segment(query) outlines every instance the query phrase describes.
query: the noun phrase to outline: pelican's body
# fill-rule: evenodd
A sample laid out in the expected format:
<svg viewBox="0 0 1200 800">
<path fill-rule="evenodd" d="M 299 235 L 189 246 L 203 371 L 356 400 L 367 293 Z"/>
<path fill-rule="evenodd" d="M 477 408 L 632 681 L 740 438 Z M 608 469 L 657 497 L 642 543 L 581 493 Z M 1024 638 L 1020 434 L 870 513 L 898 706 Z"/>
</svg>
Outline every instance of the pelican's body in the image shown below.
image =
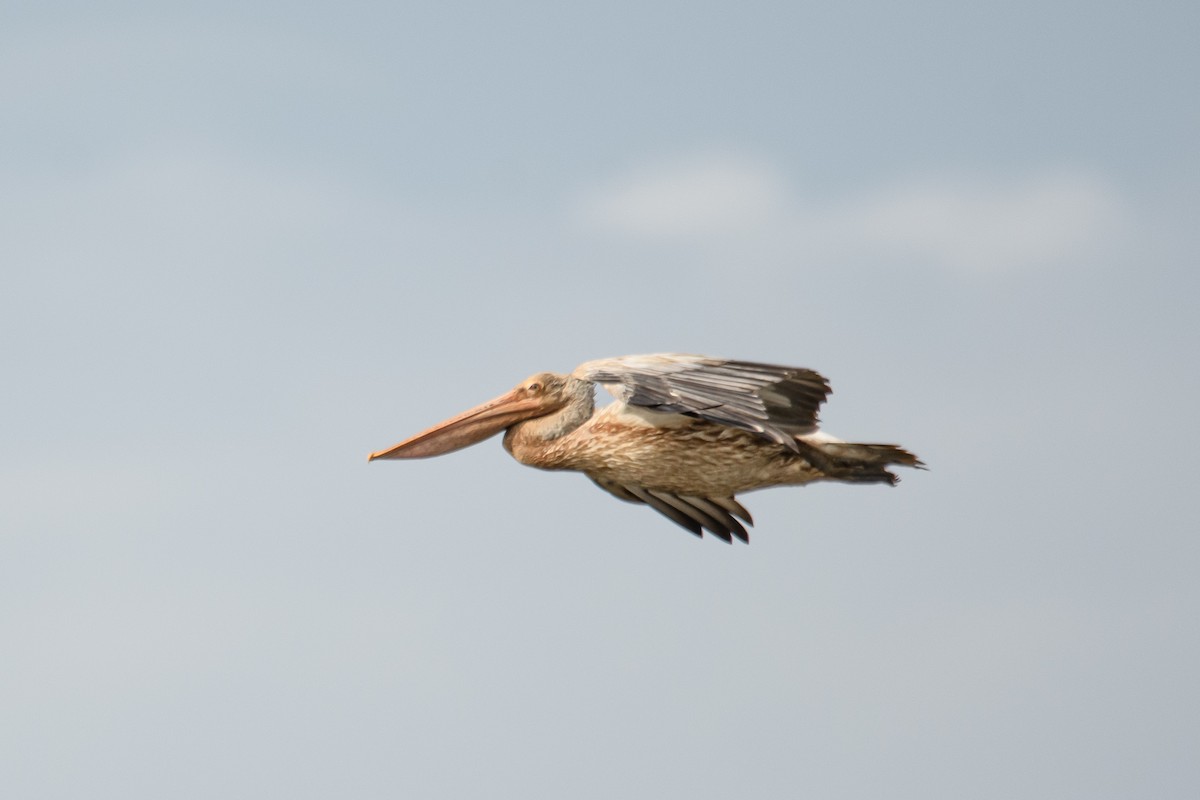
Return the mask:
<svg viewBox="0 0 1200 800">
<path fill-rule="evenodd" d="M 504 446 L 520 463 L 544 469 L 581 471 L 594 480 L 674 493 L 723 497 L 773 485 L 807 483 L 823 476 L 799 455 L 744 431 L 678 415 L 639 411 L 616 402 L 600 410 L 579 427 L 561 437 L 545 440 L 520 425 L 509 428 L 504 437 Z M 663 419 L 646 419 L 652 414 Z"/>
<path fill-rule="evenodd" d="M 706 529 L 726 540 L 749 538 L 738 518 L 750 524 L 750 516 L 734 497 L 741 492 L 778 485 L 800 485 L 819 480 L 894 484 L 898 478 L 885 468 L 890 465 L 922 466 L 915 456 L 895 446 L 845 443 L 818 430 L 816 412 L 830 390 L 824 378 L 810 370 L 675 354 L 627 357 L 589 362 L 567 375 L 540 372 L 506 394 L 374 455 L 370 459 L 429 457 L 471 445 L 505 429 L 504 446 L 520 463 L 544 469 L 580 471 L 620 499 L 647 504 L 698 535 Z M 597 412 L 593 392 L 597 383 L 608 386 L 618 400 Z"/>
</svg>

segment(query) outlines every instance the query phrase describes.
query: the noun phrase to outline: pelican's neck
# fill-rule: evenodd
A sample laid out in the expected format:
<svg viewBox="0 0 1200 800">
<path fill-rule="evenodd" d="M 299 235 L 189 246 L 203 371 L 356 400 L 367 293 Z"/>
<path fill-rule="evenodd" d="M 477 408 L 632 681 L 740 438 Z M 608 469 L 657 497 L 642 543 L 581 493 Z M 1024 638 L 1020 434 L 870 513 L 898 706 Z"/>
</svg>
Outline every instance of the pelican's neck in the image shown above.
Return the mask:
<svg viewBox="0 0 1200 800">
<path fill-rule="evenodd" d="M 564 407 L 553 413 L 517 423 L 509 428 L 505 433 L 504 444 L 510 451 L 515 440 L 532 443 L 536 442 L 540 443 L 549 442 L 560 438 L 579 428 L 594 414 L 594 384 L 568 376 L 564 391 L 568 400 Z"/>
</svg>

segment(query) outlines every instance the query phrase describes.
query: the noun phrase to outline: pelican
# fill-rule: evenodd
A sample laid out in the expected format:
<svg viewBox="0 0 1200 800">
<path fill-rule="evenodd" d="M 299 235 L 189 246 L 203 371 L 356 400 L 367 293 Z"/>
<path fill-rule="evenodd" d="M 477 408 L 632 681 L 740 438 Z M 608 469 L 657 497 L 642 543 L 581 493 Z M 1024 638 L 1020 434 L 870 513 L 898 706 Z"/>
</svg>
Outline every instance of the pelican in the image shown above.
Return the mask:
<svg viewBox="0 0 1200 800">
<path fill-rule="evenodd" d="M 370 456 L 367 460 L 425 458 L 460 450 L 504 431 L 503 446 L 518 462 L 545 470 L 578 470 L 620 500 L 647 505 L 699 537 L 706 530 L 729 543 L 735 538 L 747 543 L 751 516 L 735 497 L 740 493 L 768 487 L 825 481 L 896 484 L 899 479 L 887 466 L 925 467 L 915 455 L 895 445 L 849 443 L 819 431 L 817 411 L 831 390 L 827 379 L 810 369 L 682 354 L 653 354 L 588 361 L 568 375 L 545 372 L 532 375 L 508 392 Z M 617 400 L 597 412 L 594 397 L 597 383 L 607 388 Z"/>
</svg>

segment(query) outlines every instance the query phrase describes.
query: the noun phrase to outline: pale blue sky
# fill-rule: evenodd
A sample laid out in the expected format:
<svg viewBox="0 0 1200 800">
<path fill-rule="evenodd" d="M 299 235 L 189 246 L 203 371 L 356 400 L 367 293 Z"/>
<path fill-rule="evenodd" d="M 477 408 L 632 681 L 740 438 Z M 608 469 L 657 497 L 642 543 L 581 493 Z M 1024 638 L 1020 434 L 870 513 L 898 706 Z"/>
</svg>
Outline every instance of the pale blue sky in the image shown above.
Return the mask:
<svg viewBox="0 0 1200 800">
<path fill-rule="evenodd" d="M 1197 446 L 1200 216 L 1200 13 L 1190 4 L 603 4 L 404 4 L 397 3 L 9 3 L 0 30 L 0 366 L 5 376 L 0 490 L 0 796 L 50 798 L 471 797 L 1190 798 L 1200 793 L 1200 589 L 1191 454 Z M 833 381 L 825 427 L 843 438 L 903 443 L 931 465 L 896 488 L 817 486 L 748 495 L 757 523 L 750 548 L 696 540 L 651 512 L 614 501 L 581 477 L 526 470 L 491 442 L 431 462 L 365 464 L 365 455 L 504 390 L 528 374 L 606 356 L 668 349 L 811 366 Z"/>
</svg>

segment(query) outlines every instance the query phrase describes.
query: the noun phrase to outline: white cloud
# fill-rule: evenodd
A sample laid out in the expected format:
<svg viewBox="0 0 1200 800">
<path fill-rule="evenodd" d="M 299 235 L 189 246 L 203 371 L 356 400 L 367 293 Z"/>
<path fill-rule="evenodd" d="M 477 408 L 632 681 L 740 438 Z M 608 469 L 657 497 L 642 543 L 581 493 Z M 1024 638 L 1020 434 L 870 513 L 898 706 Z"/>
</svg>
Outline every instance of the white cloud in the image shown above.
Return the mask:
<svg viewBox="0 0 1200 800">
<path fill-rule="evenodd" d="M 976 272 L 997 272 L 1055 264 L 1090 254 L 1119 224 L 1120 214 L 1117 193 L 1099 177 L 1080 173 L 1055 172 L 1014 179 L 965 178 L 924 178 L 870 192 L 840 211 L 844 227 L 872 248 L 933 262 L 952 269 Z"/>
<path fill-rule="evenodd" d="M 876 263 L 920 263 L 970 275 L 1012 272 L 1067 263 L 1099 253 L 1121 227 L 1124 212 L 1116 190 L 1102 177 L 1082 171 L 1045 170 L 1016 177 L 999 177 L 981 174 L 928 174 L 887 182 L 844 197 L 805 198 L 789 188 L 781 170 L 747 157 L 718 156 L 677 161 L 636 171 L 582 195 L 577 216 L 593 230 L 635 238 L 711 244 L 716 238 L 765 245 L 775 252 L 828 263 L 866 259 Z"/>
<path fill-rule="evenodd" d="M 777 172 L 767 165 L 748 158 L 724 156 L 705 156 L 685 159 L 636 171 L 618 178 L 585 195 L 577 208 L 584 223 L 599 229 L 653 238 L 682 238 L 747 232 L 760 229 L 770 223 L 776 214 L 785 207 L 783 182 Z"/>
</svg>

